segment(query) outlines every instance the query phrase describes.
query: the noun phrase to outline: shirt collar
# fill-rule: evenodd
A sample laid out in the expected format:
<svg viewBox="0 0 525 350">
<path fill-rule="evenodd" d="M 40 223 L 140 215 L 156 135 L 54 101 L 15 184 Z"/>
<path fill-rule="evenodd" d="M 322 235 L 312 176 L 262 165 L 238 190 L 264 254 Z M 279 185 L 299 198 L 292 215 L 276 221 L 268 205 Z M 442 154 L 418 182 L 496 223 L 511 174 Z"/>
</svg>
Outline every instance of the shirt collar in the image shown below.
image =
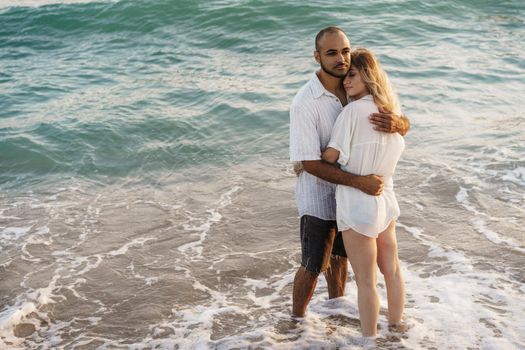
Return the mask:
<svg viewBox="0 0 525 350">
<path fill-rule="evenodd" d="M 334 94 L 333 94 L 326 89 L 320 81 L 317 75 L 317 72 L 314 72 L 310 81 L 311 81 L 311 90 L 314 98 L 318 98 L 324 94 L 328 96 L 334 97 Z"/>
<path fill-rule="evenodd" d="M 311 90 L 314 98 L 318 98 L 324 94 L 328 96 L 335 97 L 333 93 L 329 92 L 323 85 L 320 81 L 317 75 L 317 72 L 314 72 L 311 79 Z M 359 100 L 368 100 L 373 101 L 373 97 L 371 94 L 367 94 Z"/>
<path fill-rule="evenodd" d="M 373 101 L 373 96 L 371 94 L 367 94 L 369 95 L 366 95 L 359 99 L 360 100 L 366 100 Z M 357 100 L 354 100 L 350 98 L 349 97 L 348 102 L 353 102 Z"/>
</svg>

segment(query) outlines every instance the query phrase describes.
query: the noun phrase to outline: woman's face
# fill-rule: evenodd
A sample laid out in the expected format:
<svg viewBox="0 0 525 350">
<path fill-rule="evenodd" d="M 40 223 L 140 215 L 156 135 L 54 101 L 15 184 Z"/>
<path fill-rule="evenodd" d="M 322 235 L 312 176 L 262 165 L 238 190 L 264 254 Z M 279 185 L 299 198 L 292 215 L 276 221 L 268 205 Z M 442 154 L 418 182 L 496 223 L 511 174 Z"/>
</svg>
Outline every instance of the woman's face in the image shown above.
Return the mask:
<svg viewBox="0 0 525 350">
<path fill-rule="evenodd" d="M 361 77 L 361 76 L 355 67 L 352 65 L 347 75 L 343 81 L 344 88 L 348 96 L 354 100 L 360 99 L 369 93 L 364 82 Z"/>
</svg>

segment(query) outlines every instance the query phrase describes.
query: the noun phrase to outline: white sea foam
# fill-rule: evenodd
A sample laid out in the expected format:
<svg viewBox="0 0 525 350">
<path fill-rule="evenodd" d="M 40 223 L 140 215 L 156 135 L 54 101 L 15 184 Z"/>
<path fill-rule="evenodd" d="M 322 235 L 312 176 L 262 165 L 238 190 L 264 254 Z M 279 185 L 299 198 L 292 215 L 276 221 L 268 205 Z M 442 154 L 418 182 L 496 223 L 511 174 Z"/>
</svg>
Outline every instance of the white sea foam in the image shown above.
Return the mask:
<svg viewBox="0 0 525 350">
<path fill-rule="evenodd" d="M 39 305 L 43 305 L 51 303 L 55 303 L 57 301 L 54 299 L 60 299 L 65 297 L 58 295 L 54 295 L 53 292 L 56 288 L 56 284 L 59 277 L 58 275 L 54 275 L 47 287 L 39 288 L 29 293 L 27 293 L 27 297 L 31 300 L 35 300 Z"/>
<path fill-rule="evenodd" d="M 519 301 L 523 298 L 523 292 L 518 287 L 519 283 L 495 272 L 477 271 L 468 258 L 461 253 L 452 249 L 442 247 L 430 240 L 420 229 L 398 224 L 430 249 L 434 257 L 445 258 L 449 272 L 428 275 L 424 266 L 405 269 L 406 290 L 408 294 L 409 306 L 406 313 L 414 327 L 410 331 L 406 344 L 411 348 L 420 347 L 423 341 L 434 343 L 438 348 L 457 348 L 477 347 L 488 349 L 514 348 L 522 342 L 521 335 L 525 330 L 525 325 L 519 321 L 525 311 L 525 305 Z M 508 320 L 512 320 L 513 327 L 507 327 Z M 425 273 L 421 274 L 422 269 Z"/>
<path fill-rule="evenodd" d="M 20 323 L 23 318 L 36 310 L 35 304 L 31 302 L 28 302 L 21 305 L 17 308 L 9 308 L 5 310 L 0 313 L 0 330 L 4 331 L 5 330 L 13 327 L 17 324 Z"/>
<path fill-rule="evenodd" d="M 504 244 L 508 246 L 512 249 L 520 252 L 525 253 L 525 248 L 521 247 L 516 241 L 510 238 L 506 237 L 502 237 L 497 233 L 487 227 L 486 222 L 482 219 L 477 218 L 471 220 L 473 226 L 476 230 L 484 235 L 487 239 L 496 244 Z"/>
<path fill-rule="evenodd" d="M 74 259 L 72 263 L 71 262 L 71 267 L 74 269 L 78 267 L 84 266 L 82 270 L 76 272 L 76 275 L 82 275 L 96 268 L 100 265 L 103 260 L 103 257 L 99 254 L 95 255 L 94 255 L 86 257 L 74 257 Z M 94 262 L 93 260 L 94 257 Z"/>
<path fill-rule="evenodd" d="M 33 226 L 28 226 L 24 227 L 0 227 L 0 251 L 2 251 L 4 246 L 8 242 L 12 242 L 16 241 L 20 238 L 25 235 L 31 230 Z"/>
<path fill-rule="evenodd" d="M 466 189 L 462 187 L 460 187 L 460 189 L 456 195 L 456 200 L 460 203 L 465 203 L 467 200 L 468 194 Z"/>
<path fill-rule="evenodd" d="M 125 244 L 125 245 L 118 249 L 107 253 L 108 255 L 113 256 L 123 255 L 126 254 L 129 249 L 129 248 L 137 246 L 144 246 L 145 243 L 152 240 L 155 240 L 155 238 L 149 237 L 142 237 L 140 238 L 134 239 L 134 240 L 130 242 Z"/>
<path fill-rule="evenodd" d="M 23 242 L 21 249 L 21 258 L 26 261 L 31 262 L 39 262 L 43 260 L 35 257 L 28 251 L 28 245 L 42 245 L 49 246 L 52 244 L 53 240 L 49 232 L 49 226 L 45 225 L 40 227 Z"/>
<path fill-rule="evenodd" d="M 5 217 L 4 212 L 11 208 L 3 208 L 1 209 L 0 210 L 0 219 L 8 219 L 15 220 L 19 220 L 22 218 L 15 216 L 9 216 L 11 215 L 6 216 Z"/>
<path fill-rule="evenodd" d="M 522 186 L 525 186 L 525 167 L 517 167 L 516 169 L 507 171 L 505 175 L 502 176 L 502 180 L 512 182 Z"/>
<path fill-rule="evenodd" d="M 22 338 L 19 338 L 14 335 L 14 328 L 25 320 L 28 315 L 38 310 L 33 302 L 27 302 L 16 306 L 5 308 L 0 314 L 0 349 L 21 349 Z M 7 343 L 12 344 L 8 346 Z"/>
<path fill-rule="evenodd" d="M 119 0 L 4 0 L 0 2 L 0 9 L 3 9 L 13 7 L 38 7 L 48 5 L 57 5 L 78 4 L 85 3 L 108 2 L 116 2 Z"/>
<path fill-rule="evenodd" d="M 193 277 L 192 271 L 183 267 L 175 267 L 179 271 L 185 271 L 185 275 L 192 283 L 194 289 L 208 294 L 208 298 L 202 300 L 202 304 L 173 308 L 171 317 L 150 327 L 151 333 L 142 340 L 128 346 L 134 349 L 157 348 L 161 349 L 180 348 L 201 349 L 214 348 L 221 349 L 250 347 L 280 349 L 325 348 L 361 349 L 365 342 L 359 333 L 355 282 L 349 282 L 346 297 L 331 300 L 327 300 L 326 281 L 321 278 L 305 319 L 301 321 L 290 321 L 290 289 L 297 266 L 287 270 L 263 280 L 250 277 L 242 278 L 238 288 L 244 288 L 241 295 L 235 294 L 235 290 L 220 290 L 202 283 Z M 497 272 L 476 271 L 469 258 L 460 252 L 437 243 L 420 227 L 410 227 L 399 222 L 398 227 L 405 230 L 429 250 L 428 262 L 424 260 L 412 266 L 403 266 L 407 288 L 407 300 L 406 319 L 412 327 L 404 337 L 396 340 L 400 347 L 414 348 L 431 347 L 447 349 L 470 347 L 488 349 L 502 349 L 519 347 L 525 327 L 519 323 L 521 315 L 525 310 L 521 300 L 525 291 L 523 287 Z M 54 321 L 46 332 L 45 345 L 51 347 L 62 342 L 60 335 L 71 326 L 71 322 Z M 119 347 L 118 340 L 81 336 L 75 345 L 103 343 L 106 348 Z M 220 338 L 211 338 L 215 331 L 222 325 L 236 322 L 239 330 Z M 396 336 L 389 333 L 385 316 L 381 314 L 378 342 Z M 386 295 L 383 282 L 380 277 L 380 293 L 384 311 L 386 304 Z M 42 290 L 42 295 L 49 295 L 51 300 L 59 300 L 50 294 L 57 285 L 50 285 Z M 34 293 L 27 296 L 36 305 L 47 300 Z M 427 268 L 438 261 L 435 271 L 445 265 L 447 272 L 436 274 Z M 74 260 L 79 263 L 75 269 L 85 267 L 93 257 Z M 261 258 L 271 251 L 245 254 Z M 217 261 L 229 258 L 237 252 L 215 257 Z M 13 326 L 9 326 L 5 338 L 12 333 Z M 57 257 L 71 260 L 71 256 L 57 255 Z M 17 324 L 28 320 L 14 318 Z M 166 330 L 170 330 L 169 337 L 163 336 Z M 145 277 L 136 273 L 137 278 Z"/>
<path fill-rule="evenodd" d="M 24 243 L 21 249 L 22 255 L 21 253 L 21 258 L 26 261 L 31 262 L 35 262 L 33 263 L 39 262 L 42 260 L 38 258 L 35 258 L 32 254 L 28 252 L 27 247 L 27 243 Z"/>
<path fill-rule="evenodd" d="M 182 208 L 182 205 L 179 204 L 167 203 L 157 201 L 138 199 L 140 200 L 136 200 L 131 204 L 144 204 L 151 205 L 156 207 L 158 206 L 165 210 L 174 210 Z M 123 205 L 129 205 L 129 203 L 125 202 L 124 201 Z"/>
<path fill-rule="evenodd" d="M 26 293 L 18 296 L 14 305 L 6 307 L 0 314 L 0 347 L 5 346 L 7 342 L 17 346 L 21 345 L 24 339 L 15 336 L 15 327 L 22 323 L 28 323 L 33 325 L 37 330 L 40 324 L 40 320 L 47 320 L 47 315 L 39 311 L 40 307 L 47 304 L 54 303 L 59 299 L 65 297 L 53 294 L 53 292 L 56 288 L 57 281 L 59 276 L 55 275 L 46 287 L 31 289 Z"/>
<path fill-rule="evenodd" d="M 202 257 L 202 244 L 205 240 L 210 229 L 213 224 L 221 221 L 222 217 L 219 211 L 232 203 L 232 196 L 243 188 L 239 186 L 234 186 L 229 190 L 222 194 L 215 208 L 205 210 L 208 215 L 205 219 L 194 218 L 188 215 L 188 223 L 183 224 L 184 231 L 197 232 L 199 236 L 198 240 L 187 243 L 178 247 L 179 251 L 184 253 L 190 249 L 197 253 L 197 258 Z M 195 221 L 200 222 L 197 224 L 191 224 Z"/>
<path fill-rule="evenodd" d="M 153 277 L 147 277 L 142 275 L 135 270 L 135 266 L 133 262 L 128 267 L 128 268 L 131 272 L 133 276 L 133 277 L 138 279 L 143 280 L 146 285 L 152 285 L 160 281 L 160 278 L 155 276 Z"/>
<path fill-rule="evenodd" d="M 25 227 L 11 227 L 3 228 L 5 227 L 0 227 L 2 230 L 0 233 L 0 242 L 5 240 L 9 240 L 11 241 L 19 239 L 22 236 L 28 233 L 32 227 L 33 226 L 29 226 Z"/>
<path fill-rule="evenodd" d="M 492 230 L 487 227 L 486 219 L 482 218 L 488 218 L 488 215 L 477 210 L 468 200 L 469 196 L 468 191 L 464 187 L 460 187 L 460 189 L 456 195 L 457 201 L 466 209 L 470 212 L 474 214 L 475 217 L 470 220 L 473 228 L 482 235 L 488 240 L 496 244 L 503 244 L 509 247 L 514 250 L 521 252 L 525 252 L 525 248 L 521 247 L 520 244 L 511 238 L 502 236 L 502 235 Z"/>
</svg>

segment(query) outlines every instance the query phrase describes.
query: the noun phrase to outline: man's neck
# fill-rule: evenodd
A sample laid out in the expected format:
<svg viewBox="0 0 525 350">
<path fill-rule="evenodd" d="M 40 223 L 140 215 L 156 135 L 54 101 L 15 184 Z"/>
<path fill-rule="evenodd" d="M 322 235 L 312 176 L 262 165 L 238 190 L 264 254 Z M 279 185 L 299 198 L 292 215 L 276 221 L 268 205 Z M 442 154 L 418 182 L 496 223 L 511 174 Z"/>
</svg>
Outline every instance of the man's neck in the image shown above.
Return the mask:
<svg viewBox="0 0 525 350">
<path fill-rule="evenodd" d="M 346 105 L 347 101 L 346 97 L 346 93 L 342 85 L 342 78 L 338 78 L 331 75 L 325 72 L 321 68 L 317 73 L 319 80 L 326 90 L 332 93 L 339 98 L 343 105 Z"/>
</svg>

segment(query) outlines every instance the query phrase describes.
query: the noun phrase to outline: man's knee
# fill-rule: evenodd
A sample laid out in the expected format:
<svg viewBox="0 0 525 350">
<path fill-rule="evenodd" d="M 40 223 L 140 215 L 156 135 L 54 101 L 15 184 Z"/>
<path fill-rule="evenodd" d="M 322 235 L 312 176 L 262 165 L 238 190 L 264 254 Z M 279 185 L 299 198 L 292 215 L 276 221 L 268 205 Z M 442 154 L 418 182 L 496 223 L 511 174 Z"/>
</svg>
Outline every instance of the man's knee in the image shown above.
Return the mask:
<svg viewBox="0 0 525 350">
<path fill-rule="evenodd" d="M 322 272 L 324 272 L 329 268 L 331 261 L 330 257 L 334 245 L 334 241 L 336 234 L 335 228 L 336 224 L 334 220 L 324 220 L 313 216 L 303 215 L 301 218 L 301 245 L 302 249 L 301 264 L 304 268 L 317 276 Z"/>
<path fill-rule="evenodd" d="M 314 271 L 311 270 L 304 266 L 300 266 L 299 270 L 297 271 L 296 278 L 297 276 L 300 278 L 306 280 L 316 280 L 320 274 L 320 271 L 318 272 L 314 270 Z"/>
<path fill-rule="evenodd" d="M 346 279 L 347 267 L 347 258 L 336 255 L 331 255 L 329 264 L 327 268 L 324 272 L 326 275 L 343 275 Z"/>
<path fill-rule="evenodd" d="M 322 273 L 329 269 L 331 262 L 328 254 L 324 254 L 323 256 L 313 256 L 309 257 L 301 263 L 301 268 L 306 272 L 317 277 Z"/>
<path fill-rule="evenodd" d="M 347 262 L 347 258 L 339 255 L 331 255 L 330 260 L 330 264 L 333 266 L 342 267 L 346 266 Z"/>
</svg>

